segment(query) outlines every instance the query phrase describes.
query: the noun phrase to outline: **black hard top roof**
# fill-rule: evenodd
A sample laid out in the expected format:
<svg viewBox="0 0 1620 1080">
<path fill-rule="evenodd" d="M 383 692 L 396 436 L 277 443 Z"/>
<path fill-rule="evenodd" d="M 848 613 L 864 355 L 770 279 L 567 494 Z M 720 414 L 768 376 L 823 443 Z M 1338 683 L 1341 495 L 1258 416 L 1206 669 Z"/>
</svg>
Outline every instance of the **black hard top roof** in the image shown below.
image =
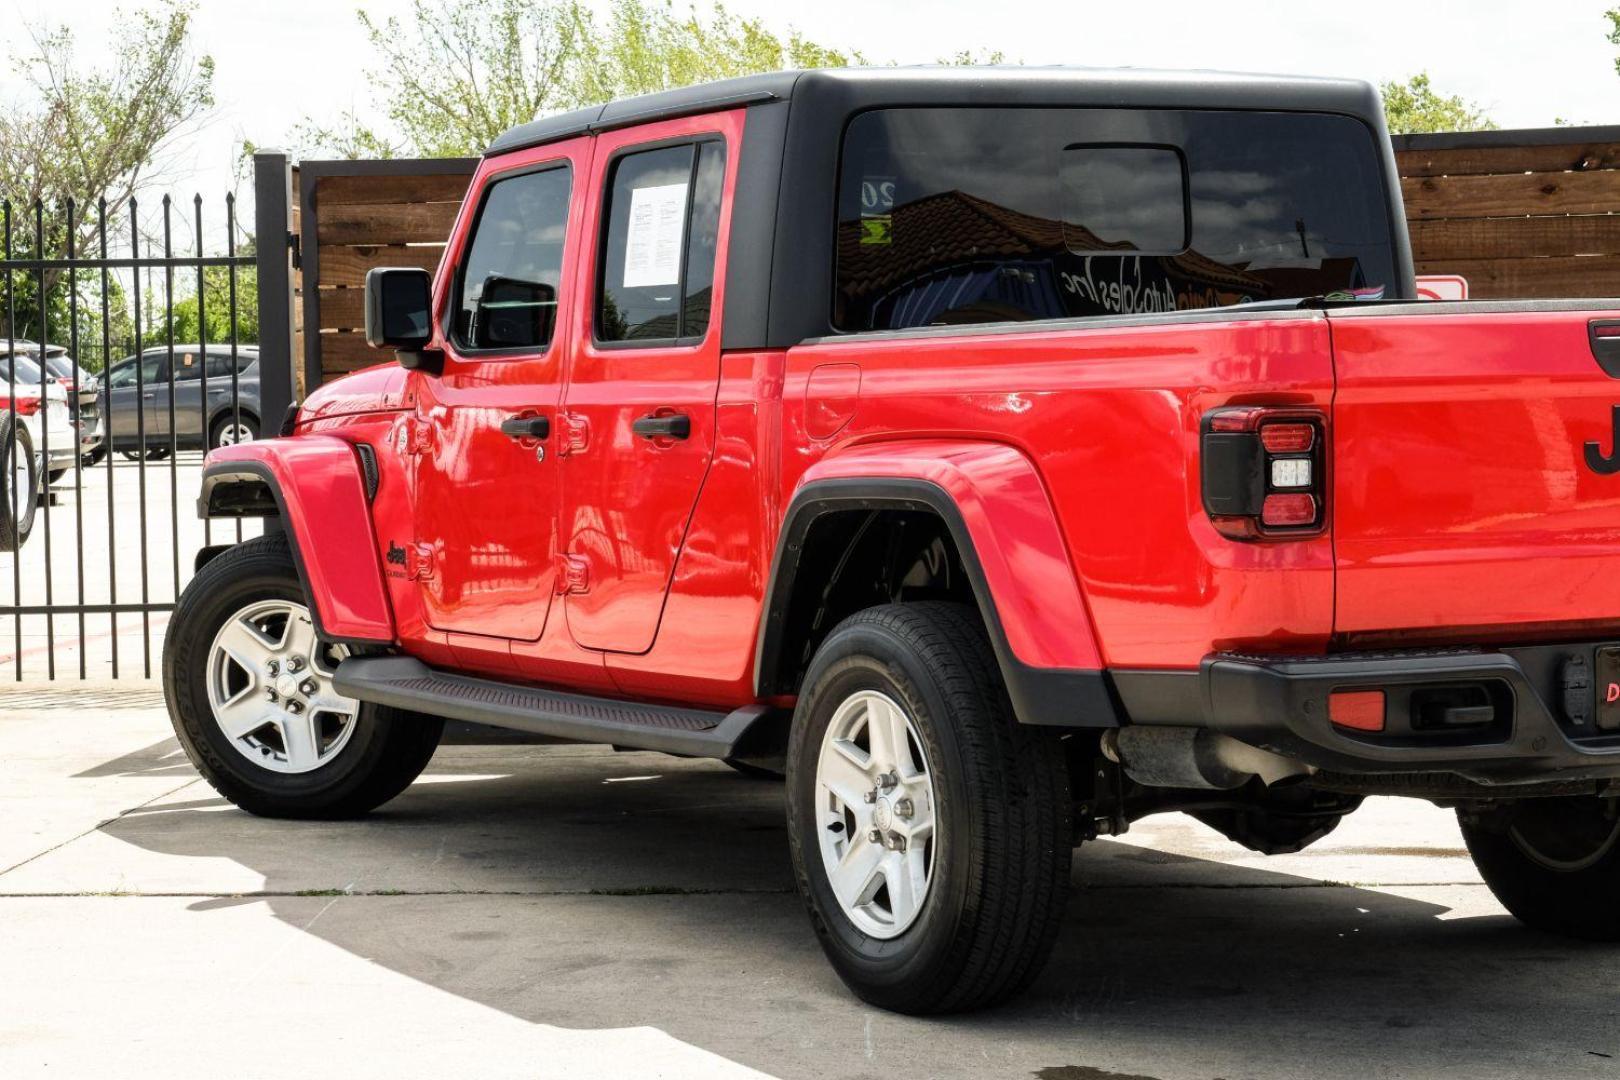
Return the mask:
<svg viewBox="0 0 1620 1080">
<path fill-rule="evenodd" d="M 1381 111 L 1377 93 L 1370 84 L 1357 80 L 1215 72 L 1108 68 L 1004 66 L 915 66 L 909 67 L 813 69 L 751 75 L 633 97 L 539 119 L 507 130 L 486 149 L 486 155 L 508 152 L 587 133 L 663 119 L 773 101 L 814 97 L 849 109 L 929 104 L 1254 109 L 1340 113 L 1370 119 Z"/>
</svg>

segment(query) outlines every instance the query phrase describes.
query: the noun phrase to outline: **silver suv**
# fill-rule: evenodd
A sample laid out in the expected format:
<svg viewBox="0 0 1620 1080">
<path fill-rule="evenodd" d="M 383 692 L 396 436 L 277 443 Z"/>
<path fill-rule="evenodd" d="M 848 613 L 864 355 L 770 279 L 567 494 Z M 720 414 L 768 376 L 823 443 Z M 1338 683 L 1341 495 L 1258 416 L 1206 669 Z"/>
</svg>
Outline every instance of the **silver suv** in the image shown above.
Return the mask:
<svg viewBox="0 0 1620 1080">
<path fill-rule="evenodd" d="M 107 445 L 129 457 L 162 458 L 174 444 L 178 449 L 205 449 L 258 439 L 261 429 L 260 389 L 257 347 L 237 346 L 235 359 L 237 400 L 233 401 L 232 352 L 229 345 L 176 344 L 173 349 L 172 381 L 169 346 L 154 347 L 119 361 L 108 370 L 102 391 Z M 174 437 L 171 444 L 171 384 Z M 207 402 L 203 400 L 205 382 Z"/>
</svg>

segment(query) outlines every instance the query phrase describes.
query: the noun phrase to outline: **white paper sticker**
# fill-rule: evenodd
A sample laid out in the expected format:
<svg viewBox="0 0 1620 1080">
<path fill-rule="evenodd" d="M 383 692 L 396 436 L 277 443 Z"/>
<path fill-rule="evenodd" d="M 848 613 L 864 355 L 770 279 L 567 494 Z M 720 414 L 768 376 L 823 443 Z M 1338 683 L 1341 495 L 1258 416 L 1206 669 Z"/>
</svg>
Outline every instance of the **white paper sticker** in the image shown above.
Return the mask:
<svg viewBox="0 0 1620 1080">
<path fill-rule="evenodd" d="M 679 283 L 688 183 L 682 183 L 632 189 L 626 245 L 623 286 L 627 288 L 672 285 Z"/>
</svg>

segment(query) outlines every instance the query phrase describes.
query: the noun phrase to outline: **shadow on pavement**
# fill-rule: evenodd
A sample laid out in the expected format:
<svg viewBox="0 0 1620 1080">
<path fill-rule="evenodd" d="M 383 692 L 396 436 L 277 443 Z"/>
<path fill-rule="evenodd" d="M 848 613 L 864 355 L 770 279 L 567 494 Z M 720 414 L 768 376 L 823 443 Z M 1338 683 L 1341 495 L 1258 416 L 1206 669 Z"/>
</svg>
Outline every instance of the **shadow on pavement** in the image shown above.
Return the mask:
<svg viewBox="0 0 1620 1080">
<path fill-rule="evenodd" d="M 1141 1077 L 1608 1074 L 1620 1049 L 1611 1009 L 1620 953 L 1534 935 L 1501 914 L 1446 918 L 1459 895 L 1484 896 L 1478 886 L 1402 887 L 1405 896 L 1103 842 L 1077 852 L 1074 893 L 1053 960 L 1027 996 L 992 1013 L 930 1021 L 881 1014 L 852 999 L 823 960 L 791 883 L 778 785 L 745 778 L 715 764 L 587 748 L 444 747 L 427 776 L 401 798 L 365 820 L 328 826 L 254 819 L 188 788 L 179 801 L 138 810 L 105 827 L 109 835 L 155 853 L 235 861 L 263 876 L 265 896 L 198 899 L 193 910 L 266 902 L 280 918 L 375 964 L 530 1021 L 583 1029 L 653 1025 L 680 1039 L 778 1076 L 960 1076 Z M 171 741 L 108 763 L 93 773 L 171 769 Z"/>
</svg>

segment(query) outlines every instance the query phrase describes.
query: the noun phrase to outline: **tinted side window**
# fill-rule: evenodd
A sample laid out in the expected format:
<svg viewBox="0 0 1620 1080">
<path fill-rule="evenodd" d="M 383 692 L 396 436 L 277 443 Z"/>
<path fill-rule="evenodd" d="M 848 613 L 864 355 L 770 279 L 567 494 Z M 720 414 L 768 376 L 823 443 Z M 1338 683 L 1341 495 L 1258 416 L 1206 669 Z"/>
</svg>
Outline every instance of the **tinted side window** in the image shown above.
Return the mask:
<svg viewBox="0 0 1620 1080">
<path fill-rule="evenodd" d="M 846 132 L 841 167 L 833 323 L 851 331 L 1176 310 L 1337 293 L 1375 297 L 1398 287 L 1379 155 L 1367 126 L 1349 117 L 1307 114 L 1084 109 L 952 109 L 877 110 L 855 116 Z"/>
<path fill-rule="evenodd" d="M 717 141 L 659 148 L 625 155 L 614 163 L 608 186 L 596 319 L 596 337 L 602 341 L 662 341 L 697 338 L 706 333 L 709 323 L 725 161 L 725 146 Z"/>
<path fill-rule="evenodd" d="M 129 358 L 114 367 L 108 381 L 109 387 L 136 386 L 138 382 L 144 385 L 167 379 L 166 354 L 153 354 L 149 353 L 142 356 L 139 360 L 140 368 L 138 381 L 135 357 Z"/>
<path fill-rule="evenodd" d="M 211 380 L 217 378 L 229 378 L 232 372 L 232 359 L 229 353 L 209 353 L 207 361 L 207 377 Z M 255 358 L 251 355 L 239 353 L 236 359 L 235 368 L 238 373 L 245 371 Z"/>
<path fill-rule="evenodd" d="M 197 380 L 201 378 L 203 364 L 202 359 L 197 353 L 178 349 L 173 354 L 175 381 Z"/>
<path fill-rule="evenodd" d="M 453 336 L 462 347 L 470 349 L 544 349 L 550 342 L 555 324 L 569 206 L 571 170 L 565 166 L 501 179 L 488 186 L 458 277 L 453 318 Z"/>
</svg>

